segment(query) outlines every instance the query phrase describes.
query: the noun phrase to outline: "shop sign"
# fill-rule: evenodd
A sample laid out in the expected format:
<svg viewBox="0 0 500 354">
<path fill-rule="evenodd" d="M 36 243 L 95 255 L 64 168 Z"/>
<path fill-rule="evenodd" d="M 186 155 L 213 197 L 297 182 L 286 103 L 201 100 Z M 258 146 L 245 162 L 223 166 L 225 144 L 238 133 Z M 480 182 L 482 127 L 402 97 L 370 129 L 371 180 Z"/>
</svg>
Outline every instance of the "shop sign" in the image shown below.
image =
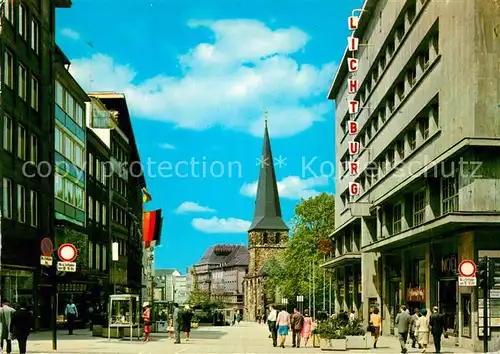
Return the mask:
<svg viewBox="0 0 500 354">
<path fill-rule="evenodd" d="M 348 28 L 351 32 L 351 35 L 347 38 L 348 44 L 348 50 L 351 54 L 351 57 L 347 58 L 347 62 L 349 74 L 348 81 L 348 92 L 351 96 L 348 100 L 348 112 L 350 116 L 347 125 L 349 134 L 354 139 L 359 131 L 358 121 L 356 123 L 356 116 L 360 108 L 360 102 L 355 99 L 359 88 L 359 81 L 356 77 L 356 73 L 358 70 L 359 60 L 355 57 L 359 47 L 359 38 L 354 37 L 354 33 L 358 27 L 359 21 L 359 16 L 355 16 L 356 11 L 360 13 L 363 10 L 358 9 L 352 11 L 352 15 L 348 19 Z M 353 140 L 349 142 L 349 149 L 350 161 L 346 166 L 351 177 L 353 177 L 353 182 L 349 182 L 349 194 L 352 196 L 358 196 L 360 193 L 360 187 L 359 183 L 354 181 L 359 172 L 359 162 L 353 161 L 360 152 L 360 148 L 359 143 Z"/>
<path fill-rule="evenodd" d="M 406 300 L 409 302 L 425 302 L 425 288 L 419 287 L 415 287 L 413 288 L 409 288 L 407 289 L 407 293 Z"/>
<path fill-rule="evenodd" d="M 449 255 L 441 258 L 441 273 L 444 275 L 454 275 L 457 273 L 458 263 L 458 258 L 456 254 L 451 254 Z"/>
</svg>

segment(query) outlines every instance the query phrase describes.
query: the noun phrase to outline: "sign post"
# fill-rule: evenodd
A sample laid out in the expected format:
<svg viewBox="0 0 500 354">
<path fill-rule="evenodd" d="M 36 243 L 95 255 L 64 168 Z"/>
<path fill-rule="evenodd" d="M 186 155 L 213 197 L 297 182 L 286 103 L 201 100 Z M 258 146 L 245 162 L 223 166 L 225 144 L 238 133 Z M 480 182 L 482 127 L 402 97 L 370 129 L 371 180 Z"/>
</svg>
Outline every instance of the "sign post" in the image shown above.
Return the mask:
<svg viewBox="0 0 500 354">
<path fill-rule="evenodd" d="M 58 251 L 58 255 L 62 262 L 57 262 L 57 270 L 63 272 L 76 272 L 76 263 L 72 262 L 77 258 L 77 251 L 75 246 L 71 244 L 64 244 L 59 247 Z"/>
</svg>

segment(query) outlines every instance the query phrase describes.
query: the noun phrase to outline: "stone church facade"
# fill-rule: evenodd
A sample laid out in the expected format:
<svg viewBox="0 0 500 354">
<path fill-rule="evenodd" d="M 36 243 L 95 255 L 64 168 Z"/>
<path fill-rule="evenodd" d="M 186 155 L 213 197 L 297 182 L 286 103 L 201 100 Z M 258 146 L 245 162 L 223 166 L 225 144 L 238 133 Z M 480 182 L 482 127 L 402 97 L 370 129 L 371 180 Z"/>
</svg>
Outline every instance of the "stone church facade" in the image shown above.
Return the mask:
<svg viewBox="0 0 500 354">
<path fill-rule="evenodd" d="M 248 272 L 244 282 L 245 288 L 245 295 L 244 318 L 249 321 L 256 321 L 267 313 L 267 307 L 274 302 L 275 296 L 266 296 L 264 289 L 264 284 L 266 276 L 265 269 L 266 264 L 273 255 L 284 250 L 288 241 L 288 228 L 282 219 L 281 210 L 278 191 L 267 125 L 266 121 L 263 150 L 255 206 L 254 218 L 248 232 L 248 243 L 249 259 Z"/>
</svg>

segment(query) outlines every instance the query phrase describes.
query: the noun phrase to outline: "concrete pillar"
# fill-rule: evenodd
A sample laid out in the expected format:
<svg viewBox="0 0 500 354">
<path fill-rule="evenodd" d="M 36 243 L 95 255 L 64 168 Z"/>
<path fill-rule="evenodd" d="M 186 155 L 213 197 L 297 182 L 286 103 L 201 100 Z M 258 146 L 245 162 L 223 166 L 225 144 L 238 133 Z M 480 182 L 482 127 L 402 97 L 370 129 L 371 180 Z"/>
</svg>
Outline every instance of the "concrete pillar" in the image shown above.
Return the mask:
<svg viewBox="0 0 500 354">
<path fill-rule="evenodd" d="M 407 253 L 404 249 L 402 252 L 401 250 L 401 301 L 402 303 L 406 303 L 406 299 L 407 285 L 406 287 L 407 281 L 407 277 L 409 276 L 407 273 Z"/>
<path fill-rule="evenodd" d="M 364 326 L 368 326 L 369 314 L 369 298 L 376 298 L 378 303 L 381 304 L 380 293 L 380 281 L 379 264 L 380 258 L 378 253 L 361 253 L 361 279 L 362 301 L 362 314 Z"/>
<path fill-rule="evenodd" d="M 340 294 L 339 283 L 338 281 L 340 272 L 339 272 L 338 268 L 335 268 L 334 271 L 335 275 L 334 290 L 334 295 L 335 293 L 334 300 L 334 311 L 335 313 L 339 313 L 340 309 L 339 294 Z"/>
</svg>

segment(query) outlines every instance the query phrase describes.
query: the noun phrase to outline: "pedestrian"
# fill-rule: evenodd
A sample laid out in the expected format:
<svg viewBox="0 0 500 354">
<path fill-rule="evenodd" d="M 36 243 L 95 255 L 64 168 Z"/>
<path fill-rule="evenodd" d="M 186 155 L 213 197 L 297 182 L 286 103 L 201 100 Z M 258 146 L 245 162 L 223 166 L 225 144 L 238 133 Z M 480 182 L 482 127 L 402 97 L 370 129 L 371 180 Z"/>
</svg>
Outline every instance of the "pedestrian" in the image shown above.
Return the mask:
<svg viewBox="0 0 500 354">
<path fill-rule="evenodd" d="M 2 300 L 2 306 L 0 310 L 0 339 L 1 341 L 0 346 L 2 353 L 4 346 L 4 341 L 6 341 L 6 353 L 11 353 L 12 349 L 12 345 L 11 326 L 12 316 L 15 311 L 12 307 L 10 307 L 7 299 Z"/>
<path fill-rule="evenodd" d="M 267 322 L 270 333 L 270 338 L 272 338 L 273 346 L 273 347 L 277 347 L 277 318 L 278 314 L 276 309 L 275 309 L 273 305 L 269 305 L 269 314 L 267 318 Z"/>
<path fill-rule="evenodd" d="M 193 313 L 191 312 L 190 307 L 186 304 L 185 309 L 185 310 L 182 315 L 183 327 L 185 335 L 185 340 L 189 342 L 190 337 L 191 323 L 193 317 Z"/>
<path fill-rule="evenodd" d="M 75 320 L 78 316 L 78 312 L 77 308 L 72 299 L 70 299 L 68 304 L 66 306 L 65 310 L 65 314 L 67 322 L 68 332 L 69 335 L 73 335 L 74 325 Z"/>
<path fill-rule="evenodd" d="M 431 332 L 434 340 L 435 350 L 436 353 L 440 353 L 441 347 L 441 337 L 446 330 L 445 319 L 443 315 L 439 313 L 439 309 L 436 305 L 433 308 L 433 313 L 429 319 L 429 324 L 431 328 Z"/>
<path fill-rule="evenodd" d="M 292 340 L 292 347 L 296 348 L 294 347 L 300 348 L 300 344 L 301 338 L 300 334 L 302 330 L 304 318 L 297 308 L 294 308 L 293 313 L 291 317 Z"/>
<path fill-rule="evenodd" d="M 17 339 L 18 343 L 19 349 L 20 354 L 27 354 L 27 342 L 30 331 L 34 324 L 33 321 L 33 317 L 30 311 L 27 310 L 26 301 L 21 301 L 19 310 L 12 313 L 10 332 L 12 333 L 13 338 Z M 11 353 L 8 349 L 6 353 Z"/>
<path fill-rule="evenodd" d="M 279 313 L 277 317 L 277 321 L 278 333 L 280 341 L 280 346 L 281 348 L 285 348 L 285 342 L 286 338 L 288 335 L 290 327 L 290 314 L 283 308 Z"/>
<path fill-rule="evenodd" d="M 93 331 L 93 322 L 95 309 L 93 305 L 91 303 L 88 309 L 89 323 L 89 330 L 92 331 Z"/>
<path fill-rule="evenodd" d="M 175 339 L 174 344 L 179 344 L 181 343 L 180 338 L 180 333 L 181 315 L 178 303 L 174 303 L 173 322 L 174 331 L 174 335 Z"/>
<path fill-rule="evenodd" d="M 373 330 L 372 332 L 373 344 L 373 348 L 376 348 L 379 336 L 380 336 L 381 320 L 381 315 L 379 314 L 379 310 L 376 306 L 373 310 L 373 312 L 370 316 L 370 323 Z"/>
<path fill-rule="evenodd" d="M 309 310 L 305 310 L 304 315 L 303 324 L 301 332 L 301 336 L 304 342 L 304 347 L 307 347 L 308 341 L 310 339 L 312 330 L 312 319 L 309 314 Z"/>
<path fill-rule="evenodd" d="M 237 314 L 235 313 L 234 312 L 232 324 L 234 326 L 236 324 Z"/>
<path fill-rule="evenodd" d="M 240 312 L 238 312 L 236 316 L 236 319 L 238 326 L 241 321 L 242 319 L 242 316 Z M 264 321 L 265 323 L 265 318 Z"/>
<path fill-rule="evenodd" d="M 427 316 L 427 311 L 424 307 L 421 311 L 421 315 L 418 320 L 416 324 L 416 330 L 418 334 L 418 342 L 420 346 L 421 344 L 421 352 L 425 354 L 429 339 L 429 319 Z"/>
<path fill-rule="evenodd" d="M 173 318 L 172 314 L 169 314 L 168 317 L 168 325 L 169 339 L 173 339 L 174 337 L 174 333 Z"/>
<path fill-rule="evenodd" d="M 405 305 L 402 305 L 400 313 L 396 316 L 395 323 L 397 325 L 399 340 L 401 348 L 401 353 L 406 353 L 407 351 L 406 345 L 409 331 L 410 327 L 411 317 L 408 313 Z"/>
<path fill-rule="evenodd" d="M 354 309 L 352 309 L 349 315 L 349 322 L 352 323 L 356 320 L 356 314 Z"/>
<path fill-rule="evenodd" d="M 151 311 L 149 303 L 148 304 L 147 302 L 143 304 L 143 317 L 144 325 L 145 341 L 148 342 L 151 340 Z"/>
<path fill-rule="evenodd" d="M 416 331 L 416 324 L 421 314 L 420 313 L 420 309 L 416 308 L 414 310 L 414 315 L 412 315 L 410 325 L 410 337 L 412 340 L 412 348 L 416 348 L 416 344 L 418 343 L 418 334 Z M 419 343 L 419 349 L 421 349 L 421 345 Z"/>
</svg>

